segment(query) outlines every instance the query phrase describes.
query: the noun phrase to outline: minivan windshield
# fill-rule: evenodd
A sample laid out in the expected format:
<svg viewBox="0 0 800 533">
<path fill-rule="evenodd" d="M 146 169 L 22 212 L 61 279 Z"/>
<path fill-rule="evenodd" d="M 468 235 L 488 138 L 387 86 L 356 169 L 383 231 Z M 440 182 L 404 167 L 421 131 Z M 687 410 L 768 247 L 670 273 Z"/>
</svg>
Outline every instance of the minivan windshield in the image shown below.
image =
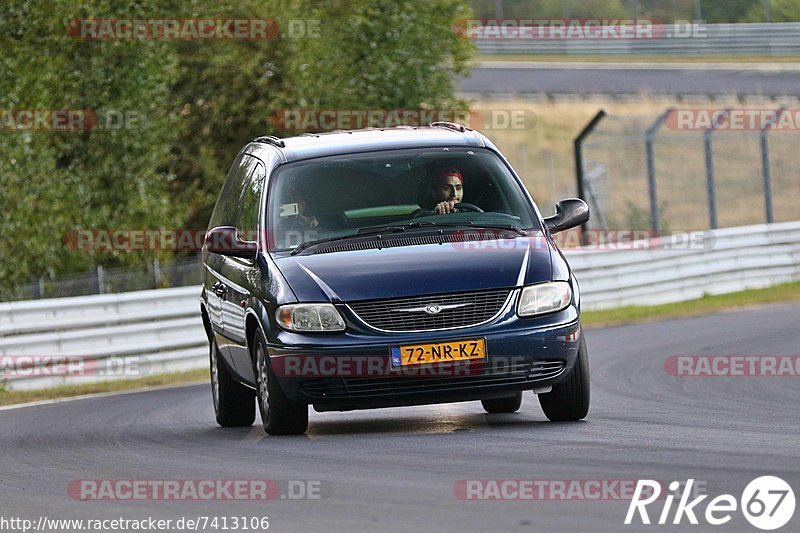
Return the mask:
<svg viewBox="0 0 800 533">
<path fill-rule="evenodd" d="M 321 158 L 289 164 L 278 170 L 271 180 L 267 216 L 272 251 L 297 250 L 317 242 L 351 237 L 378 232 L 426 230 L 432 228 L 448 230 L 467 227 L 508 229 L 514 231 L 540 229 L 529 203 L 504 162 L 490 150 L 473 148 L 430 148 L 351 154 Z"/>
</svg>

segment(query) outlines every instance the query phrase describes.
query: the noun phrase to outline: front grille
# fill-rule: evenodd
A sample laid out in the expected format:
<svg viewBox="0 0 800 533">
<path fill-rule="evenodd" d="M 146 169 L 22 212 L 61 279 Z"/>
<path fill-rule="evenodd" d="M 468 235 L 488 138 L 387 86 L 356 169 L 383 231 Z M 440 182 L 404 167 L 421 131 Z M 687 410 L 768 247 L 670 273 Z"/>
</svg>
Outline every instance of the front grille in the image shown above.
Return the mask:
<svg viewBox="0 0 800 533">
<path fill-rule="evenodd" d="M 349 303 L 350 308 L 367 325 L 380 330 L 396 332 L 433 330 L 466 327 L 484 323 L 500 312 L 511 291 L 506 289 L 475 292 L 402 298 L 387 300 L 375 300 Z M 428 314 L 424 309 L 430 306 L 440 306 L 440 311 L 435 314 Z"/>
<path fill-rule="evenodd" d="M 402 394 L 445 392 L 475 386 L 499 386 L 532 383 L 557 376 L 565 369 L 564 361 L 546 360 L 530 362 L 516 362 L 510 365 L 501 365 L 494 367 L 473 364 L 465 374 L 454 377 L 437 377 L 432 370 L 427 376 L 423 371 L 419 377 L 399 377 L 385 376 L 360 378 L 322 379 L 307 381 L 301 385 L 302 391 L 313 397 L 336 399 L 383 397 Z"/>
</svg>

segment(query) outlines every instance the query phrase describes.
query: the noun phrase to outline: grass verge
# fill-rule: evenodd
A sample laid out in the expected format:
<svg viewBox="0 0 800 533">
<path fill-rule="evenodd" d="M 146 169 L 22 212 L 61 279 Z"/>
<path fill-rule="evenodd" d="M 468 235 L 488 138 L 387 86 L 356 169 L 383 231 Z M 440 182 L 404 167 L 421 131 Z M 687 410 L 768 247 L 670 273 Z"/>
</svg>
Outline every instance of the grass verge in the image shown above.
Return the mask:
<svg viewBox="0 0 800 533">
<path fill-rule="evenodd" d="M 586 311 L 582 313 L 582 323 L 590 328 L 648 322 L 657 320 L 695 316 L 727 310 L 771 303 L 791 301 L 800 301 L 800 282 L 793 282 L 765 289 L 751 290 L 723 295 L 708 296 L 698 299 L 684 302 L 654 306 L 633 306 L 601 311 Z M 48 389 L 28 391 L 9 391 L 0 389 L 0 406 L 29 402 L 98 393 L 121 391 L 147 387 L 187 384 L 195 382 L 207 382 L 209 378 L 208 368 L 185 372 L 159 375 L 137 379 L 65 386 Z"/>
<path fill-rule="evenodd" d="M 194 382 L 209 381 L 209 369 L 199 369 L 193 371 L 156 375 L 148 377 L 126 380 L 62 386 L 46 389 L 37 390 L 11 391 L 0 389 L 0 406 L 90 394 L 130 390 L 140 388 L 186 384 Z"/>
<path fill-rule="evenodd" d="M 748 290 L 729 294 L 708 296 L 698 299 L 682 302 L 653 306 L 630 306 L 601 311 L 584 311 L 581 316 L 583 325 L 592 328 L 648 322 L 659 320 L 703 315 L 722 311 L 780 302 L 795 301 L 800 301 L 800 282 L 793 282 L 764 289 Z"/>
</svg>

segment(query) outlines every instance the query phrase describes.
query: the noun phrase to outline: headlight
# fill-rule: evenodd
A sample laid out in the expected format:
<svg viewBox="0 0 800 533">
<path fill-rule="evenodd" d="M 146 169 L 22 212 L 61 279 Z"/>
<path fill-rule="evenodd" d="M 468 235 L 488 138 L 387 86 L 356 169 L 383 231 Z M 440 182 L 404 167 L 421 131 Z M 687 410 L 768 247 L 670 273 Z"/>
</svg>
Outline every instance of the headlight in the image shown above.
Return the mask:
<svg viewBox="0 0 800 533">
<path fill-rule="evenodd" d="M 319 303 L 315 304 L 292 304 L 279 307 L 276 312 L 276 318 L 279 325 L 286 330 L 298 332 L 332 332 L 345 330 L 345 324 L 343 318 L 333 305 L 328 303 Z"/>
<path fill-rule="evenodd" d="M 572 299 L 572 293 L 571 288 L 568 282 L 558 281 L 523 287 L 519 300 L 517 308 L 517 314 L 522 317 L 532 316 L 559 311 L 565 309 L 570 303 Z"/>
</svg>

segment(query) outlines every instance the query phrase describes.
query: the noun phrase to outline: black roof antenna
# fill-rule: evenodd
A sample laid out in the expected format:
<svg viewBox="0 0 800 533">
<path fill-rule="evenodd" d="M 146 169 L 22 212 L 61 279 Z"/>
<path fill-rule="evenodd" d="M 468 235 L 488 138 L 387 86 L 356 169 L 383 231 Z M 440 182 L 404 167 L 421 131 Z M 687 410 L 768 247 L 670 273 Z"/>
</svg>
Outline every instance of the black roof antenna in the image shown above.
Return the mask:
<svg viewBox="0 0 800 533">
<path fill-rule="evenodd" d="M 286 147 L 284 141 L 275 136 L 267 135 L 269 136 L 264 136 L 258 137 L 252 141 L 254 142 L 271 144 L 277 147 L 282 148 Z"/>
<path fill-rule="evenodd" d="M 432 122 L 428 125 L 431 127 L 440 127 L 449 129 L 460 132 L 464 132 L 468 129 L 463 125 L 458 123 L 443 121 L 439 121 L 435 122 Z"/>
</svg>

